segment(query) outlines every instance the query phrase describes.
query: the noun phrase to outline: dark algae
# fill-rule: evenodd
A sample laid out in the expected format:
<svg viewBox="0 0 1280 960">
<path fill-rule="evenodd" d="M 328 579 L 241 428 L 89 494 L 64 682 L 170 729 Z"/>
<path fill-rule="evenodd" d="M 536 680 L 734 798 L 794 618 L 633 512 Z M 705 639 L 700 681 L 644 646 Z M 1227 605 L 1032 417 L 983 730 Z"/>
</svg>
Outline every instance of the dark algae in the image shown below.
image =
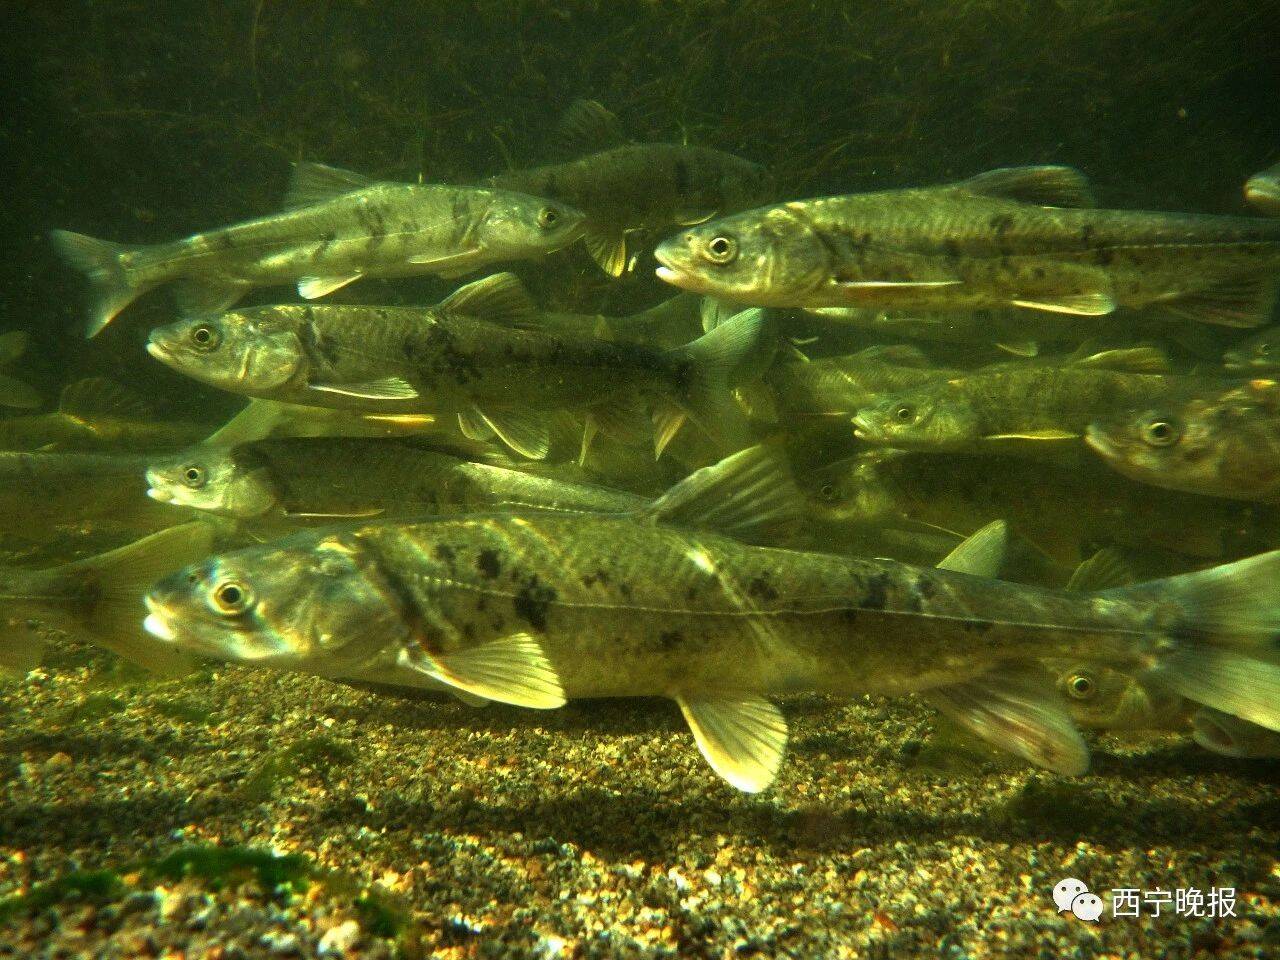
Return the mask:
<svg viewBox="0 0 1280 960">
<path fill-rule="evenodd" d="M 831 958 L 1271 960 L 1280 945 L 1280 0 L 615 0 L 313 1 L 53 0 L 7 6 L 0 321 L 0 958 L 422 960 Z"/>
</svg>

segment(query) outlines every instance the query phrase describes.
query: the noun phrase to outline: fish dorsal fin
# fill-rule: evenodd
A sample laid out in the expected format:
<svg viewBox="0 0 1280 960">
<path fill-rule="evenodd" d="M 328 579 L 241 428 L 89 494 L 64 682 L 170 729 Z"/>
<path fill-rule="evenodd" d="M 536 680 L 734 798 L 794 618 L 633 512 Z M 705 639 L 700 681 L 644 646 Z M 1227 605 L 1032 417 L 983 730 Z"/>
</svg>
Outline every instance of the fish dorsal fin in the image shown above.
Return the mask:
<svg viewBox="0 0 1280 960">
<path fill-rule="evenodd" d="M 930 364 L 928 357 L 917 346 L 902 344 L 887 344 L 868 347 L 860 351 L 856 355 L 858 359 L 873 362 L 902 366 L 921 368 L 927 368 Z"/>
<path fill-rule="evenodd" d="M 1083 775 L 1089 764 L 1089 751 L 1050 678 L 1042 670 L 1009 665 L 967 682 L 932 690 L 922 694 L 922 698 L 959 725 L 988 742 L 1044 768 L 1069 776 Z"/>
<path fill-rule="evenodd" d="M 1097 552 L 1080 563 L 1070 577 L 1064 589 L 1074 592 L 1092 592 L 1128 586 L 1135 582 L 1134 574 L 1117 551 L 1107 547 Z"/>
<path fill-rule="evenodd" d="M 627 251 L 625 234 L 621 232 L 607 232 L 603 230 L 588 229 L 583 236 L 583 242 L 589 254 L 605 273 L 612 277 L 621 277 L 627 271 Z"/>
<path fill-rule="evenodd" d="M 1041 206 L 1056 207 L 1089 208 L 1097 205 L 1087 178 L 1075 168 L 1058 165 L 1041 165 L 1000 168 L 984 172 L 961 182 L 957 186 L 969 192 Z"/>
<path fill-rule="evenodd" d="M 536 307 L 523 283 L 513 273 L 503 272 L 486 277 L 463 286 L 437 305 L 437 309 L 443 312 L 457 313 L 494 323 L 519 326 L 532 324 L 536 317 Z"/>
<path fill-rule="evenodd" d="M 689 694 L 675 697 L 702 754 L 717 774 L 739 790 L 754 793 L 764 790 L 774 781 L 784 756 L 788 735 L 786 720 L 775 705 L 761 697 L 741 694 Z"/>
<path fill-rule="evenodd" d="M 275 401 L 254 398 L 244 407 L 204 441 L 205 446 L 226 447 L 267 438 L 286 416 L 281 405 Z"/>
<path fill-rule="evenodd" d="M 550 452 L 550 428 L 544 412 L 512 409 L 485 410 L 476 407 L 474 411 L 504 443 L 522 456 L 532 460 L 545 460 Z"/>
<path fill-rule="evenodd" d="M 1104 369 L 1134 373 L 1166 374 L 1171 372 L 1170 362 L 1165 352 L 1154 346 L 1141 346 L 1137 347 L 1106 350 L 1068 361 L 1071 366 L 1096 369 Z"/>
<path fill-rule="evenodd" d="M 411 400 L 419 397 L 418 391 L 401 377 L 389 376 L 377 380 L 355 383 L 333 383 L 321 382 L 309 384 L 308 389 L 316 391 L 357 398 L 377 400 Z"/>
<path fill-rule="evenodd" d="M 376 182 L 371 178 L 356 172 L 320 163 L 302 161 L 294 164 L 283 204 L 284 209 L 294 209 L 328 201 L 340 196 L 368 187 Z"/>
<path fill-rule="evenodd" d="M 592 99 L 577 99 L 567 108 L 561 118 L 559 128 L 559 138 L 562 148 L 569 153 L 583 154 L 596 152 L 624 145 L 627 140 L 621 123 L 616 116 L 599 102 Z"/>
<path fill-rule="evenodd" d="M 996 520 L 979 529 L 957 546 L 936 565 L 940 569 L 995 579 L 1004 561 L 1008 543 L 1008 526 L 1004 520 Z"/>
<path fill-rule="evenodd" d="M 59 402 L 59 412 L 74 419 L 85 421 L 106 417 L 141 420 L 153 417 L 154 413 L 147 403 L 122 385 L 105 378 L 88 378 L 68 385 L 62 392 Z"/>
<path fill-rule="evenodd" d="M 450 686 L 480 698 L 534 709 L 553 709 L 565 705 L 566 699 L 560 679 L 536 638 L 527 633 L 517 633 L 484 643 L 437 655 L 410 655 L 402 650 L 400 662 L 419 670 Z"/>
<path fill-rule="evenodd" d="M 0 364 L 10 363 L 20 358 L 25 352 L 29 343 L 29 336 L 26 331 L 16 330 L 0 335 Z"/>
<path fill-rule="evenodd" d="M 804 501 L 785 460 L 769 446 L 758 445 L 738 452 L 714 464 L 697 470 L 671 488 L 640 513 L 645 519 L 673 525 L 709 529 L 746 541 L 772 539 L 799 521 L 804 515 Z"/>
<path fill-rule="evenodd" d="M 321 298 L 346 286 L 360 278 L 361 274 L 355 273 L 341 276 L 308 276 L 299 278 L 296 285 L 299 296 L 309 300 Z"/>
</svg>

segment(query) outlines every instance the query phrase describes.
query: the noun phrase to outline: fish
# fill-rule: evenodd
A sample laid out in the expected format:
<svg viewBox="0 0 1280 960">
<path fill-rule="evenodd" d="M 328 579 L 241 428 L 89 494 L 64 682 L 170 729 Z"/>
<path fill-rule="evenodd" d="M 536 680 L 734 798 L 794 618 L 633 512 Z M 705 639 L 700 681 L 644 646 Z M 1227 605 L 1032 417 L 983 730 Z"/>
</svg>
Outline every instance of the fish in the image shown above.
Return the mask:
<svg viewBox="0 0 1280 960">
<path fill-rule="evenodd" d="M 1164 373 L 1136 372 L 1168 369 L 1163 353 L 1150 347 L 1099 353 L 1062 362 L 1000 366 L 880 396 L 875 402 L 858 410 L 852 419 L 855 435 L 866 442 L 903 449 L 953 451 L 995 450 L 994 444 L 1055 456 L 1063 442 L 1076 443 L 1082 438 L 1088 425 L 1103 413 L 1166 394 L 1187 382 Z"/>
<path fill-rule="evenodd" d="M 866 348 L 856 353 L 801 362 L 776 363 L 767 370 L 759 383 L 773 393 L 766 402 L 777 410 L 796 415 L 829 416 L 850 416 L 886 392 L 894 392 L 961 376 L 963 371 L 933 365 L 918 348 L 902 345 L 883 345 Z"/>
<path fill-rule="evenodd" d="M 157 452 L 189 446 L 205 437 L 210 429 L 207 425 L 159 419 L 150 405 L 127 388 L 109 379 L 94 377 L 73 382 L 62 390 L 56 412 L 0 418 L 0 450 L 47 450 L 70 451 Z"/>
<path fill-rule="evenodd" d="M 591 151 L 571 161 L 502 173 L 489 179 L 490 186 L 560 201 L 582 211 L 586 217 L 583 240 L 591 256 L 605 273 L 616 278 L 631 269 L 636 249 L 629 246 L 628 236 L 702 222 L 713 217 L 750 207 L 768 198 L 772 182 L 763 167 L 723 151 L 681 143 L 627 143 L 616 117 L 595 100 L 578 100 L 568 109 L 562 123 L 567 147 Z"/>
<path fill-rule="evenodd" d="M 1227 352 L 1223 356 L 1223 368 L 1233 374 L 1249 376 L 1272 377 L 1280 373 L 1280 325 L 1274 325 L 1263 330 Z"/>
<path fill-rule="evenodd" d="M 535 474 L 495 463 L 474 462 L 443 451 L 391 440 L 288 439 L 263 441 L 228 448 L 204 447 L 153 463 L 145 473 L 151 498 L 162 502 L 246 521 L 270 517 L 320 521 L 405 518 L 487 512 L 557 514 L 610 514 L 648 518 L 662 511 L 664 522 L 679 522 L 688 511 L 674 512 L 663 501 L 568 478 L 574 471 L 562 467 L 554 473 Z M 717 529 L 747 540 L 771 541 L 783 537 L 800 519 L 802 502 L 784 459 L 770 448 L 756 446 L 739 452 L 699 472 L 704 499 L 713 495 L 724 500 L 723 509 L 712 517 Z M 753 518 L 743 527 L 729 506 L 761 484 L 769 484 L 788 508 L 779 507 L 767 525 Z"/>
<path fill-rule="evenodd" d="M 1090 552 L 1105 546 L 1172 553 L 1183 564 L 1237 558 L 1262 551 L 1280 541 L 1280 516 L 1262 512 L 1249 505 L 1165 491 L 1119 478 L 1080 444 L 1071 456 L 1051 461 L 1017 456 L 911 452 L 880 448 L 799 473 L 816 544 L 827 550 L 851 537 L 879 536 L 888 531 L 949 534 L 955 541 L 1000 517 L 1062 570 L 1074 569 Z M 1070 504 L 1070 510 L 1046 509 L 1046 504 Z"/>
<path fill-rule="evenodd" d="M 1256 379 L 1232 385 L 1223 390 L 1167 399 L 1163 402 L 1104 412 L 1086 429 L 1086 444 L 1112 468 L 1127 477 L 1159 487 L 1210 496 L 1267 503 L 1280 503 L 1280 381 Z"/>
<path fill-rule="evenodd" d="M 315 163 L 296 163 L 282 212 L 167 243 L 132 247 L 58 229 L 49 236 L 54 249 L 89 280 L 92 304 L 85 335 L 95 336 L 135 299 L 151 289 L 172 282 L 181 313 L 193 316 L 226 311 L 253 287 L 296 282 L 299 295 L 308 300 L 322 297 L 363 277 L 391 277 L 430 274 L 456 278 L 498 261 L 538 258 L 571 245 L 583 234 L 583 214 L 564 204 L 509 191 L 424 183 L 377 182 L 358 173 Z"/>
<path fill-rule="evenodd" d="M 1245 186 L 1244 191 L 1245 200 L 1259 211 L 1272 216 L 1280 215 L 1280 162 L 1271 167 L 1250 177 Z"/>
<path fill-rule="evenodd" d="M 23 674 L 35 668 L 43 651 L 42 629 L 53 628 L 102 647 L 158 673 L 177 676 L 189 670 L 191 658 L 168 644 L 158 643 L 141 629 L 139 615 L 145 591 L 161 576 L 199 560 L 213 548 L 214 538 L 210 525 L 198 521 L 170 527 L 112 551 L 40 571 L 6 566 L 0 573 L 0 668 Z"/>
<path fill-rule="evenodd" d="M 743 212 L 688 229 L 662 242 L 655 251 L 658 278 L 683 289 L 723 297 L 745 305 L 806 308 L 843 307 L 900 311 L 944 311 L 1018 308 L 1043 315 L 1106 316 L 1123 307 L 1156 311 L 1177 319 L 1249 328 L 1266 322 L 1280 286 L 1280 223 L 1273 219 L 1095 209 L 1084 175 L 1067 166 L 1001 168 L 946 185 L 795 201 Z"/>
<path fill-rule="evenodd" d="M 463 434 L 474 439 L 499 438 L 522 457 L 545 460 L 550 450 L 548 412 L 563 408 L 615 409 L 636 392 L 659 398 L 680 424 L 686 415 L 730 450 L 748 445 L 749 437 L 729 393 L 738 381 L 758 375 L 776 347 L 763 311 L 748 311 L 689 345 L 667 352 L 634 344 L 548 333 L 532 325 L 533 306 L 519 280 L 510 274 L 497 274 L 463 287 L 433 308 L 292 304 L 250 308 L 210 317 L 184 319 L 152 330 L 146 349 L 155 358 L 178 371 L 220 389 L 266 399 L 390 415 L 428 413 L 456 416 Z"/>
<path fill-rule="evenodd" d="M 43 400 L 38 392 L 27 384 L 6 374 L 0 374 L 0 405 L 13 408 L 28 409 L 36 409 L 43 405 Z M 24 331 L 11 331 L 0 335 L 0 367 L 9 367 L 24 355 L 29 343 L 29 335 Z"/>
<path fill-rule="evenodd" d="M 988 569 L 989 532 L 941 568 L 747 545 L 718 534 L 621 517 L 479 514 L 458 518 L 357 524 L 300 534 L 260 546 L 213 556 L 158 582 L 146 596 L 145 629 L 181 649 L 234 661 L 321 674 L 397 665 L 481 698 L 534 709 L 554 709 L 575 698 L 656 696 L 675 699 L 714 772 L 742 791 L 759 792 L 775 781 L 785 752 L 788 722 L 771 697 L 807 691 L 841 696 L 917 694 L 966 729 L 1038 765 L 1070 776 L 1085 772 L 1089 751 L 1040 661 L 1084 656 L 1126 672 L 1145 672 L 1186 698 L 1271 729 L 1280 729 L 1280 601 L 1269 587 L 1280 574 L 1280 552 L 1145 584 L 1085 593 L 1031 587 L 964 572 Z M 686 502 L 688 491 L 677 484 L 668 501 Z"/>
</svg>

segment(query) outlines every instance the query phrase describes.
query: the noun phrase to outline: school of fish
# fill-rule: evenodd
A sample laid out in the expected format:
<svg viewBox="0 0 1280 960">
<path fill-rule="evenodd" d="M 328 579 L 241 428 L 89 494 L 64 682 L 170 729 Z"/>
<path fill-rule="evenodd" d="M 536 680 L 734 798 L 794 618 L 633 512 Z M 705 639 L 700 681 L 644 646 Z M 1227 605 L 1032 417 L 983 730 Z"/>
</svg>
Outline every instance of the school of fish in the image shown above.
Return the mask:
<svg viewBox="0 0 1280 960">
<path fill-rule="evenodd" d="M 1237 758 L 1280 756 L 1280 359 L 1280 167 L 1250 177 L 1243 194 L 1255 217 L 1101 209 L 1084 174 L 1065 166 L 1006 167 L 947 183 L 797 200 L 757 163 L 703 145 L 634 142 L 600 103 L 580 100 L 563 117 L 571 158 L 453 184 L 387 182 L 317 163 L 296 163 L 282 211 L 175 240 L 134 246 L 55 229 L 50 244 L 89 286 L 88 337 L 128 320 L 130 304 L 156 287 L 171 287 L 177 311 L 145 338 L 146 353 L 222 404 L 241 397 L 242 410 L 223 424 L 161 419 L 133 389 L 99 378 L 71 383 L 47 413 L 42 391 L 0 374 L 0 405 L 27 410 L 0 420 L 0 537 L 30 562 L 0 569 L 0 667 L 21 675 L 39 664 L 47 629 L 70 633 L 164 674 L 204 659 L 544 710 L 581 698 L 658 697 L 675 701 L 710 768 L 736 789 L 757 793 L 785 774 L 788 694 L 915 696 L 971 736 L 1064 777 L 1089 769 L 1088 731 L 1181 730 L 1206 749 Z M 568 269 L 637 282 L 649 270 L 676 291 L 628 317 L 547 309 L 523 269 Z M 359 279 L 418 276 L 456 280 L 450 293 L 420 306 L 323 301 Z M 10 369 L 28 347 L 28 331 L 0 333 L 0 363 Z M 39 561 L 53 542 L 64 562 Z"/>
</svg>

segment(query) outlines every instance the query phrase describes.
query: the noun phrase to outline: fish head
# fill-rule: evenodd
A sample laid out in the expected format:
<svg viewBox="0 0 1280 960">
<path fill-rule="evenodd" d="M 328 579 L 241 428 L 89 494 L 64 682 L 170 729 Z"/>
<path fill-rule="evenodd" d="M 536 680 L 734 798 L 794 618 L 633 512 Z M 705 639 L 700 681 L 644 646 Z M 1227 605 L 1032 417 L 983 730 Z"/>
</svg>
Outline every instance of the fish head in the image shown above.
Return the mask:
<svg viewBox="0 0 1280 960">
<path fill-rule="evenodd" d="M 1280 325 L 1267 329 L 1245 341 L 1237 347 L 1226 352 L 1223 357 L 1223 366 L 1227 370 L 1244 374 L 1276 371 L 1280 369 Z"/>
<path fill-rule="evenodd" d="M 944 396 L 935 391 L 925 389 L 884 396 L 872 404 L 859 410 L 852 419 L 855 436 L 870 443 L 902 449 L 937 450 L 957 449 L 978 440 L 977 417 L 969 404 L 959 397 Z"/>
<path fill-rule="evenodd" d="M 289 306 L 230 312 L 214 316 L 186 318 L 152 330 L 146 348 L 152 356 L 174 369 L 201 382 L 232 392 L 250 395 L 266 394 L 285 386 L 302 372 L 305 366 L 305 357 L 298 331 L 298 321 L 292 316 L 296 308 Z"/>
<path fill-rule="evenodd" d="M 1195 491 L 1212 490 L 1219 485 L 1227 454 L 1226 433 L 1214 429 L 1202 405 L 1193 403 L 1180 407 L 1173 406 L 1120 413 L 1093 423 L 1086 429 L 1085 440 L 1088 446 L 1118 472 L 1138 481 L 1169 488 Z"/>
<path fill-rule="evenodd" d="M 1254 175 L 1246 183 L 1244 191 L 1246 201 L 1264 214 L 1273 216 L 1280 215 L 1280 163 L 1269 169 Z"/>
<path fill-rule="evenodd" d="M 830 251 L 810 224 L 787 205 L 753 210 L 715 220 L 688 229 L 660 243 L 655 251 L 658 278 L 677 287 L 750 305 L 784 307 L 805 305 L 806 295 L 820 287 L 831 272 Z"/>
<path fill-rule="evenodd" d="M 1185 723 L 1188 708 L 1185 700 L 1152 680 L 1122 672 L 1102 664 L 1087 661 L 1053 660 L 1046 664 L 1055 677 L 1055 682 L 1072 717 L 1079 726 L 1090 729 L 1121 731 L 1176 729 Z"/>
<path fill-rule="evenodd" d="M 401 633 L 395 608 L 386 603 L 375 573 L 361 561 L 359 544 L 340 534 L 296 537 L 274 544 L 213 556 L 159 580 L 146 594 L 144 627 L 150 634 L 189 652 L 225 660 L 335 676 L 369 661 Z"/>
<path fill-rule="evenodd" d="M 268 469 L 246 448 L 197 447 L 180 454 L 151 462 L 147 469 L 148 495 L 157 501 L 239 519 L 261 516 L 277 504 L 277 496 Z"/>
<path fill-rule="evenodd" d="M 803 480 L 803 488 L 809 511 L 818 521 L 841 524 L 873 524 L 886 518 L 894 513 L 895 499 L 883 476 L 882 461 L 898 452 L 885 450 L 872 452 L 837 462 L 823 468 Z"/>
<path fill-rule="evenodd" d="M 509 191 L 493 190 L 478 220 L 474 235 L 480 246 L 490 255 L 525 259 L 532 255 L 550 253 L 568 246 L 583 236 L 586 229 L 586 215 L 573 207 L 558 201 L 543 199 Z"/>
</svg>

